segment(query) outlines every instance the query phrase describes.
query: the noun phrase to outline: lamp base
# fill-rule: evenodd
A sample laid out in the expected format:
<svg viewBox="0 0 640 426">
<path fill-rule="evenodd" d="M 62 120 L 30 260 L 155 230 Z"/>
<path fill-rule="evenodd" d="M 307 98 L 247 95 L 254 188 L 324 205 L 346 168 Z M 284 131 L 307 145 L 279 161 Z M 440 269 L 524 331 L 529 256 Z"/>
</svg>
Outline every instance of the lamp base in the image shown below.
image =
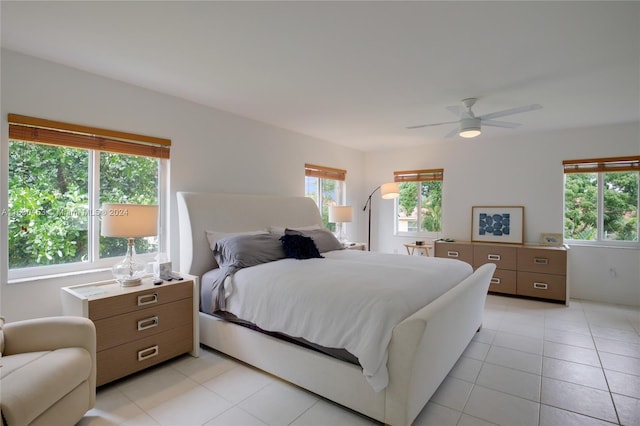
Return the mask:
<svg viewBox="0 0 640 426">
<path fill-rule="evenodd" d="M 131 287 L 138 286 L 142 284 L 142 282 L 141 278 L 133 278 L 129 279 L 117 279 L 117 280 L 120 284 L 121 287 Z"/>
</svg>

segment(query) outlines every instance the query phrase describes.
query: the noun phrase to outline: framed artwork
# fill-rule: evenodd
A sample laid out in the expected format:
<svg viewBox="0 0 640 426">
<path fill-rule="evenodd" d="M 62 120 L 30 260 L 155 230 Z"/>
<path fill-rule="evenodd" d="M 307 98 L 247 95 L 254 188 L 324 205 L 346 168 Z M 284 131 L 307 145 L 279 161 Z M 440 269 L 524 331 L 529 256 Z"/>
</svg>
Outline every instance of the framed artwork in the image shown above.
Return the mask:
<svg viewBox="0 0 640 426">
<path fill-rule="evenodd" d="M 523 244 L 524 224 L 524 206 L 472 206 L 472 224 L 471 241 L 476 242 L 486 242 L 516 244 Z"/>
<path fill-rule="evenodd" d="M 559 233 L 542 233 L 541 235 L 541 239 L 540 243 L 541 245 L 550 246 L 559 246 L 563 245 L 563 234 Z"/>
</svg>

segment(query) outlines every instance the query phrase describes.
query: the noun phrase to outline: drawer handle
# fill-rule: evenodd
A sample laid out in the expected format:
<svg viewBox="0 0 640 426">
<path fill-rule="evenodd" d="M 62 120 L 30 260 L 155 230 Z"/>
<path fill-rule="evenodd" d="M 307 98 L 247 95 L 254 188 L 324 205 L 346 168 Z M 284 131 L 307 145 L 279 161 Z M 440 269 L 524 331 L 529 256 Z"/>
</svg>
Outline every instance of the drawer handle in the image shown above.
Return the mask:
<svg viewBox="0 0 640 426">
<path fill-rule="evenodd" d="M 157 345 L 156 345 L 149 348 L 138 351 L 138 361 L 143 361 L 158 355 L 159 353 L 159 349 Z"/>
<path fill-rule="evenodd" d="M 138 306 L 142 306 L 157 303 L 158 301 L 158 295 L 157 293 L 153 293 L 151 294 L 147 294 L 138 296 L 137 300 L 137 304 Z"/>
<path fill-rule="evenodd" d="M 459 252 L 455 251 L 447 251 L 447 255 L 448 257 L 452 257 L 457 258 L 459 256 Z"/>
<path fill-rule="evenodd" d="M 545 290 L 548 289 L 548 285 L 547 283 L 535 282 L 534 281 L 533 286 L 534 288 L 539 289 Z"/>
<path fill-rule="evenodd" d="M 497 277 L 492 277 L 490 281 L 491 284 L 499 284 L 501 283 L 501 279 Z"/>
<path fill-rule="evenodd" d="M 155 327 L 157 327 L 159 323 L 159 319 L 157 315 L 152 317 L 146 318 L 138 321 L 137 324 L 137 331 L 141 331 Z"/>
<path fill-rule="evenodd" d="M 536 264 L 543 265 L 547 265 L 549 262 L 547 258 L 534 258 L 534 263 Z"/>
<path fill-rule="evenodd" d="M 502 258 L 501 257 L 499 254 L 489 254 L 488 256 L 488 260 L 497 261 L 498 261 Z"/>
</svg>

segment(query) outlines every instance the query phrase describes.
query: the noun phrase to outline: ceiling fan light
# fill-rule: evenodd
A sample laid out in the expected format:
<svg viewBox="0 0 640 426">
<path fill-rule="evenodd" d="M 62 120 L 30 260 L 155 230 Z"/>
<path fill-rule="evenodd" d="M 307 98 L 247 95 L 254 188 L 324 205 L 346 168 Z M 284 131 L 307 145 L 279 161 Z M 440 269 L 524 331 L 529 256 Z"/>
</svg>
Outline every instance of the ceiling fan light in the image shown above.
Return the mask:
<svg viewBox="0 0 640 426">
<path fill-rule="evenodd" d="M 463 118 L 460 122 L 460 127 L 459 136 L 466 138 L 472 138 L 477 136 L 481 134 L 480 120 L 476 118 Z"/>
</svg>

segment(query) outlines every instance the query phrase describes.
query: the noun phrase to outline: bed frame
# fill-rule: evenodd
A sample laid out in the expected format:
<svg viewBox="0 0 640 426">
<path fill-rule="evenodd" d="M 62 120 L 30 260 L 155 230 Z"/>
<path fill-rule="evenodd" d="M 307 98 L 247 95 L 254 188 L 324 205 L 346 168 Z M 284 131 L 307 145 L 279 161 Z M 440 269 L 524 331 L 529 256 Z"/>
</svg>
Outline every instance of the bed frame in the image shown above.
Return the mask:
<svg viewBox="0 0 640 426">
<path fill-rule="evenodd" d="M 219 319 L 200 311 L 200 340 L 203 344 L 388 425 L 402 426 L 411 424 L 449 372 L 481 326 L 486 296 L 495 265 L 486 263 L 469 277 L 441 296 L 403 321 L 395 327 L 388 350 L 389 385 L 382 391 L 376 393 L 366 380 L 359 367 L 331 357 Z M 204 231 L 234 232 L 267 229 L 271 226 L 295 227 L 322 223 L 320 214 L 313 200 L 305 197 L 179 192 L 177 196 L 180 239 L 180 272 L 200 277 L 214 266 L 214 260 Z"/>
</svg>

